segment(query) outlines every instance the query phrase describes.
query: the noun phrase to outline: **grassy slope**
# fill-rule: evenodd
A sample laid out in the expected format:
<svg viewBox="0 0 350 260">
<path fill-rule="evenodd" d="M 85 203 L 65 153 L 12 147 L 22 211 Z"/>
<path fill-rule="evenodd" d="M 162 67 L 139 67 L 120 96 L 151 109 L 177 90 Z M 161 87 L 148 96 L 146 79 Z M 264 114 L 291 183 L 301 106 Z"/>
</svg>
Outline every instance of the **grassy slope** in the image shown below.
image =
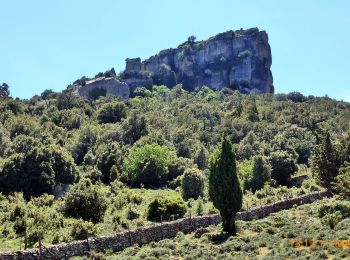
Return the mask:
<svg viewBox="0 0 350 260">
<path fill-rule="evenodd" d="M 322 250 L 318 246 L 313 249 L 304 247 L 296 248 L 291 248 L 290 244 L 290 240 L 303 240 L 307 239 L 322 240 L 348 240 L 350 236 L 350 220 L 346 219 L 337 224 L 333 231 L 326 225 L 322 224 L 318 216 L 318 209 L 320 205 L 327 203 L 334 203 L 334 199 L 326 199 L 309 205 L 303 205 L 292 209 L 279 212 L 272 215 L 264 219 L 251 222 L 237 222 L 239 233 L 237 237 L 232 237 L 226 240 L 216 240 L 210 237 L 220 234 L 221 226 L 212 226 L 208 229 L 209 233 L 205 234 L 200 238 L 195 238 L 193 233 L 186 235 L 180 234 L 173 240 L 168 239 L 141 247 L 133 247 L 116 254 L 106 254 L 107 259 L 221 259 L 321 259 L 333 259 L 350 258 L 350 248 L 348 247 L 345 251 L 331 246 Z"/>
</svg>

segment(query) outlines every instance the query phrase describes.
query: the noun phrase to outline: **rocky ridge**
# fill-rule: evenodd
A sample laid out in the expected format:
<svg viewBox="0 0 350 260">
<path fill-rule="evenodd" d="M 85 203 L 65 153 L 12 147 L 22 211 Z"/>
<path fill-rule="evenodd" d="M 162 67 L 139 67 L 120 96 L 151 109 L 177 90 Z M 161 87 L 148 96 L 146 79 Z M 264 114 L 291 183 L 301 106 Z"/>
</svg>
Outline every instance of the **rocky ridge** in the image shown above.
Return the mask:
<svg viewBox="0 0 350 260">
<path fill-rule="evenodd" d="M 183 88 L 189 91 L 194 91 L 206 86 L 216 90 L 226 87 L 246 93 L 274 93 L 272 73 L 270 69 L 272 62 L 271 52 L 267 32 L 254 28 L 245 30 L 229 31 L 219 34 L 204 41 L 196 41 L 194 36 L 189 37 L 187 41 L 174 48 L 163 50 L 157 54 L 143 61 L 139 58 L 126 59 L 126 69 L 117 76 L 113 69 L 104 73 L 99 73 L 94 79 L 74 82 L 70 89 L 81 96 L 88 97 L 91 91 L 98 93 L 97 89 L 101 89 L 101 94 L 109 94 L 116 95 L 126 98 L 138 87 L 144 87 L 149 88 L 153 85 L 165 85 L 170 88 L 178 84 L 182 84 Z"/>
</svg>

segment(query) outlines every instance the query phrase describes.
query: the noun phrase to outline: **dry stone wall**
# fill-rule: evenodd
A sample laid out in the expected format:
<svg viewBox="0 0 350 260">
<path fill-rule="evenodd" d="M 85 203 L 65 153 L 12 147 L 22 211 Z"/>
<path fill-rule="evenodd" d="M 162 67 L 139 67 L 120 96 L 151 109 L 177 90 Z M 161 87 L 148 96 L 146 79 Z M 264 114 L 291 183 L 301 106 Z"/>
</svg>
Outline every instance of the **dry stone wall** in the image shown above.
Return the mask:
<svg viewBox="0 0 350 260">
<path fill-rule="evenodd" d="M 35 249 L 6 253 L 0 253 L 0 260 L 24 259 L 29 260 L 39 259 L 40 254 L 42 259 L 68 259 L 73 256 L 81 256 L 86 254 L 90 251 L 94 251 L 99 252 L 108 249 L 115 251 L 119 251 L 134 245 L 141 245 L 168 238 L 172 238 L 176 236 L 178 232 L 188 233 L 207 226 L 214 225 L 218 225 L 221 221 L 221 217 L 217 214 L 201 216 L 190 218 L 186 218 L 164 223 L 136 229 L 107 236 L 92 238 L 87 241 L 73 241 L 73 242 L 50 246 L 42 248 L 41 253 L 39 249 Z M 331 195 L 326 191 L 307 194 L 293 199 L 288 199 L 260 207 L 256 207 L 246 211 L 239 212 L 236 217 L 237 220 L 241 220 L 248 221 L 265 217 L 274 212 L 291 208 L 295 205 L 300 205 L 313 202 L 326 196 Z"/>
</svg>

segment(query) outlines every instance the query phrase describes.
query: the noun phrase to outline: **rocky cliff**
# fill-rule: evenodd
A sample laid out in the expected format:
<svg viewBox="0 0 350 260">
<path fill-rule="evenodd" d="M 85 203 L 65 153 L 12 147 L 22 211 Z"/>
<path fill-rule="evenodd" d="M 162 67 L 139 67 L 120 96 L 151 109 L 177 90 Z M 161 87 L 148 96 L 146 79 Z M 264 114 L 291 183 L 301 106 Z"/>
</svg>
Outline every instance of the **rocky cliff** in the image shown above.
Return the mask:
<svg viewBox="0 0 350 260">
<path fill-rule="evenodd" d="M 195 37 L 191 36 L 188 40 L 176 48 L 164 50 L 142 62 L 140 58 L 126 59 L 126 69 L 117 77 L 113 69 L 107 72 L 97 74 L 94 79 L 83 78 L 73 83 L 70 89 L 81 96 L 87 97 L 111 94 L 127 98 L 136 88 L 141 86 L 149 88 L 153 85 L 165 85 L 171 88 L 177 84 L 181 84 L 185 90 L 193 91 L 205 86 L 218 90 L 226 87 L 248 93 L 274 93 L 272 74 L 270 68 L 272 63 L 271 50 L 268 41 L 268 34 L 264 31 L 260 31 L 256 28 L 245 30 L 230 31 L 219 34 L 204 41 L 195 41 Z"/>
<path fill-rule="evenodd" d="M 171 88 L 176 84 L 181 83 L 185 89 L 192 91 L 197 89 L 205 85 L 217 90 L 226 87 L 239 90 L 250 93 L 274 93 L 272 74 L 270 68 L 272 63 L 271 50 L 268 41 L 268 34 L 264 31 L 260 31 L 256 28 L 246 30 L 230 31 L 219 34 L 204 41 L 200 41 L 196 42 L 194 37 L 190 37 L 188 41 L 178 46 L 177 48 L 164 50 L 153 56 L 143 61 L 139 58 L 126 60 L 126 69 L 121 75 L 122 79 L 127 83 L 132 90 L 138 86 L 149 86 L 153 84 L 164 84 Z"/>
</svg>

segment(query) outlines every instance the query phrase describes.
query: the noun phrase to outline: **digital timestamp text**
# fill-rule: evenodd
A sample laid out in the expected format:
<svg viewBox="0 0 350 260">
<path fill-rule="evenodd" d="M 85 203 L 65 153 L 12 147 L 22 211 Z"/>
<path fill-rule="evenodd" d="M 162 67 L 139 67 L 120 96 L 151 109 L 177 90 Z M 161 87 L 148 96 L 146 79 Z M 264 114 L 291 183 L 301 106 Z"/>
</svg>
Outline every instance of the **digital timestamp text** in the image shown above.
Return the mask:
<svg viewBox="0 0 350 260">
<path fill-rule="evenodd" d="M 305 239 L 307 240 L 300 240 L 296 239 L 298 240 L 290 240 L 290 247 L 294 248 L 309 247 L 307 248 L 320 249 L 325 250 L 331 248 L 346 249 L 350 249 L 350 240 L 315 240 L 309 239 L 311 240 Z"/>
</svg>

